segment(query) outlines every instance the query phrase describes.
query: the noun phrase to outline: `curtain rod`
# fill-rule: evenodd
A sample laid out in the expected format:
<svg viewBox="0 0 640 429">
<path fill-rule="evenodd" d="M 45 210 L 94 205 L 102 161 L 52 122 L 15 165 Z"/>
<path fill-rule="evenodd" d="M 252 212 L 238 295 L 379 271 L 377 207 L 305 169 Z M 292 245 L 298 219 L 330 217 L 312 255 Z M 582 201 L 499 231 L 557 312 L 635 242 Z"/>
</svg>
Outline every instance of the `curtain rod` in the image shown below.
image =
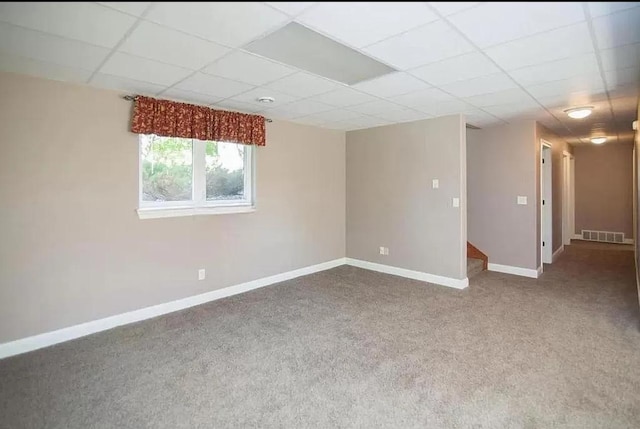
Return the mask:
<svg viewBox="0 0 640 429">
<path fill-rule="evenodd" d="M 128 101 L 135 101 L 137 97 L 137 95 L 123 95 L 122 98 Z M 265 121 L 269 123 L 273 122 L 271 121 L 273 120 L 269 118 L 265 118 Z"/>
</svg>

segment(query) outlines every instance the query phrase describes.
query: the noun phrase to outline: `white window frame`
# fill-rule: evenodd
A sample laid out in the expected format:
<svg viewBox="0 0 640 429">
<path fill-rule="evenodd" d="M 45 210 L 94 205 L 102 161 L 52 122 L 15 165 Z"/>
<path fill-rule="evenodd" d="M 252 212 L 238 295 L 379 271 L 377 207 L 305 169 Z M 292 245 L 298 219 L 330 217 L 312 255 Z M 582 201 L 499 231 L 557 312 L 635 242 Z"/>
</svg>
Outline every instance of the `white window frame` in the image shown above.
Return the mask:
<svg viewBox="0 0 640 429">
<path fill-rule="evenodd" d="M 230 200 L 206 201 L 206 147 L 207 141 L 192 139 L 192 201 L 143 201 L 142 141 L 140 135 L 138 146 L 139 150 L 138 157 L 139 176 L 138 191 L 138 207 L 137 212 L 140 219 L 144 219 L 201 215 L 209 215 L 239 213 L 249 213 L 255 211 L 255 151 L 252 145 L 244 145 L 244 192 L 245 198 L 241 200 Z"/>
</svg>

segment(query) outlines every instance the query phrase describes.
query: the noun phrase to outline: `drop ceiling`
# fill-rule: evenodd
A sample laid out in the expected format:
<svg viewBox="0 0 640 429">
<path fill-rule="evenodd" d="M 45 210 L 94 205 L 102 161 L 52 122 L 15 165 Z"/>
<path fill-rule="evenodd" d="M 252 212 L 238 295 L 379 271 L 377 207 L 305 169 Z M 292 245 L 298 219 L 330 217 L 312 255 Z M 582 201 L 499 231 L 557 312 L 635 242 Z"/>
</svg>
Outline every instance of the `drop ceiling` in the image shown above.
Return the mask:
<svg viewBox="0 0 640 429">
<path fill-rule="evenodd" d="M 0 2 L 0 70 L 191 102 L 334 129 L 351 130 L 458 113 L 465 114 L 469 123 L 485 128 L 522 119 L 535 119 L 574 143 L 587 142 L 593 128 L 603 127 L 614 141 L 632 141 L 631 123 L 636 117 L 640 78 L 640 2 L 547 2 L 543 3 L 415 2 L 242 2 L 187 3 L 175 2 L 36 3 Z M 291 64 L 305 64 L 288 57 L 287 64 L 252 53 L 248 50 L 290 24 L 305 27 L 398 71 L 351 85 L 316 75 Z M 570 120 L 562 110 L 579 105 L 595 106 L 593 115 L 583 121 Z M 268 106 L 255 101 L 260 96 L 272 96 L 277 100 Z"/>
</svg>

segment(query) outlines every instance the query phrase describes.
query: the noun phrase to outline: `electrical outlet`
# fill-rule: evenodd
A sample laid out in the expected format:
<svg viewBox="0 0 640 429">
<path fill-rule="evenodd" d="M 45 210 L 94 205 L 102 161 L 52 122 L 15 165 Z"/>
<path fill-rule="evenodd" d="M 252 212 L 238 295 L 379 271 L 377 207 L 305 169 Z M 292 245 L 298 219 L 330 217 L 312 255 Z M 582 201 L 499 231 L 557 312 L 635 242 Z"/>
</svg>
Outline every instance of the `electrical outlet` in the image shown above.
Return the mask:
<svg viewBox="0 0 640 429">
<path fill-rule="evenodd" d="M 459 207 L 460 205 L 460 199 L 458 198 L 453 198 L 452 201 L 452 206 L 455 207 Z"/>
<path fill-rule="evenodd" d="M 379 249 L 380 256 L 381 255 L 389 255 L 389 249 L 386 247 L 381 246 Z"/>
<path fill-rule="evenodd" d="M 517 196 L 517 204 L 520 205 L 527 205 L 527 197 L 525 196 Z"/>
<path fill-rule="evenodd" d="M 434 189 L 438 189 L 439 187 L 439 179 L 432 179 L 432 188 Z"/>
<path fill-rule="evenodd" d="M 199 269 L 198 272 L 198 280 L 204 280 L 206 277 L 206 273 L 205 269 Z"/>
<path fill-rule="evenodd" d="M 379 249 L 379 254 L 381 255 L 385 255 L 385 248 L 381 246 Z"/>
</svg>

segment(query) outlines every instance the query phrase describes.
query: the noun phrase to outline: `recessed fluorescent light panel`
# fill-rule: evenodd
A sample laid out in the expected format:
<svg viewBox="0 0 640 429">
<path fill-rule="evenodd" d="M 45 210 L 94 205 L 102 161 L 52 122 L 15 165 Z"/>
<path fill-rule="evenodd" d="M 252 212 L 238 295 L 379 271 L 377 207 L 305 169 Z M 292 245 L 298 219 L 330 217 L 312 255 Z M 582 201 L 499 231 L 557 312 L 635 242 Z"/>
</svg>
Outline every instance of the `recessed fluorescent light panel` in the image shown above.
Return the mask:
<svg viewBox="0 0 640 429">
<path fill-rule="evenodd" d="M 293 66 L 317 75 L 350 85 L 385 75 L 396 70 L 365 55 L 322 35 L 299 24 L 293 22 L 259 40 L 253 42 L 242 48 L 248 51 L 279 62 Z"/>
</svg>

